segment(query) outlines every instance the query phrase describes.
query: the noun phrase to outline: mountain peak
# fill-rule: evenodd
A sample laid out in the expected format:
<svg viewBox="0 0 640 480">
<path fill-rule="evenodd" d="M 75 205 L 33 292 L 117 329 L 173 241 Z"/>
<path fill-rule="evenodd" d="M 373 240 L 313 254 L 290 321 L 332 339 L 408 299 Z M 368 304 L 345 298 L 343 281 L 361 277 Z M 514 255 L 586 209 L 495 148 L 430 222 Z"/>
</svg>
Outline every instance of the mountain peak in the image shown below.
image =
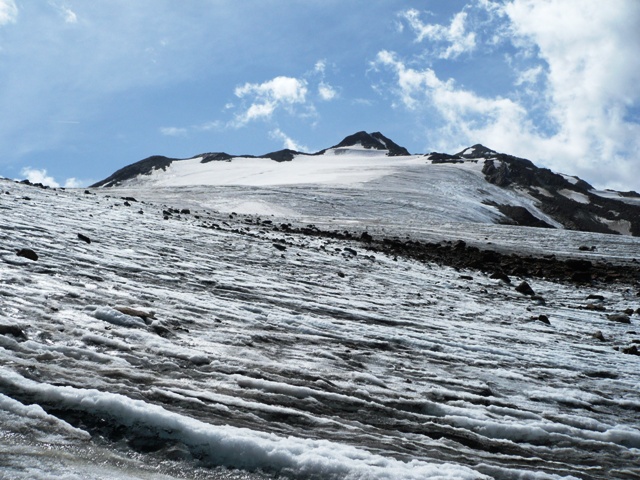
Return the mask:
<svg viewBox="0 0 640 480">
<path fill-rule="evenodd" d="M 360 145 L 367 149 L 388 150 L 388 156 L 397 156 L 410 155 L 407 149 L 398 145 L 394 142 L 379 132 L 369 133 L 365 131 L 359 131 L 357 133 L 347 136 L 338 144 L 330 148 L 342 148 Z"/>
<path fill-rule="evenodd" d="M 456 154 L 458 156 L 471 159 L 478 158 L 485 158 L 497 155 L 497 152 L 481 144 L 476 144 L 472 146 L 467 148 Z"/>
</svg>

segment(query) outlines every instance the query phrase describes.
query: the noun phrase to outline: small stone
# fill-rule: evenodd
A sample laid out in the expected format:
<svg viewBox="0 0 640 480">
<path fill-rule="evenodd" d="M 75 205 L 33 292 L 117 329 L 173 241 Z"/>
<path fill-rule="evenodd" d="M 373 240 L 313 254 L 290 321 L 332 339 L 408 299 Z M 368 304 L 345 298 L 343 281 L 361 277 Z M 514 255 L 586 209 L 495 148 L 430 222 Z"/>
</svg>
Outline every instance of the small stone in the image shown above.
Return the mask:
<svg viewBox="0 0 640 480">
<path fill-rule="evenodd" d="M 180 211 L 181 214 L 189 214 L 191 213 L 190 209 L 185 208 Z"/>
<path fill-rule="evenodd" d="M 595 294 L 591 294 L 586 298 L 589 300 L 595 300 L 604 301 L 605 299 L 605 297 L 601 295 Z"/>
<path fill-rule="evenodd" d="M 81 233 L 78 233 L 77 235 L 78 239 L 83 241 L 89 244 L 91 243 L 91 239 L 90 238 L 86 236 Z"/>
<path fill-rule="evenodd" d="M 117 306 L 113 308 L 123 314 L 131 316 L 142 318 L 145 322 L 149 319 L 155 319 L 155 312 L 147 312 L 142 310 L 136 309 L 129 307 L 121 307 Z"/>
<path fill-rule="evenodd" d="M 529 284 L 525 281 L 523 281 L 514 289 L 517 291 L 525 295 L 534 295 L 535 293 L 534 291 Z"/>
<path fill-rule="evenodd" d="M 284 245 L 282 245 L 280 244 L 275 243 L 274 242 L 273 247 L 280 251 L 284 251 L 288 248 Z"/>
<path fill-rule="evenodd" d="M 512 283 L 511 282 L 511 279 L 505 274 L 501 272 L 494 272 L 490 277 L 491 279 L 495 279 L 500 280 L 508 284 Z"/>
<path fill-rule="evenodd" d="M 600 340 L 601 342 L 605 342 L 606 340 L 602 332 L 598 330 L 593 334 L 593 338 Z"/>
<path fill-rule="evenodd" d="M 22 248 L 16 252 L 17 255 L 21 257 L 29 259 L 33 261 L 37 261 L 39 257 L 38 256 L 34 250 L 27 248 Z"/>
<path fill-rule="evenodd" d="M 531 299 L 540 305 L 546 305 L 546 301 L 545 298 L 540 295 L 533 295 L 532 294 Z"/>
<path fill-rule="evenodd" d="M 604 311 L 605 309 L 605 307 L 603 305 L 599 304 L 590 303 L 584 307 L 586 310 L 599 311 Z"/>
<path fill-rule="evenodd" d="M 630 324 L 630 318 L 628 315 L 624 314 L 610 314 L 606 316 L 609 320 L 620 323 Z"/>
<path fill-rule="evenodd" d="M 550 321 L 547 315 L 542 314 L 538 316 L 538 321 L 539 321 L 548 325 L 550 325 Z"/>
<path fill-rule="evenodd" d="M 0 335 L 10 335 L 20 340 L 27 340 L 27 336 L 22 329 L 14 325 L 0 325 Z"/>
<path fill-rule="evenodd" d="M 636 355 L 640 356 L 640 352 L 637 347 L 636 345 L 632 345 L 632 346 L 625 348 L 622 349 L 622 353 L 632 355 Z"/>
<path fill-rule="evenodd" d="M 340 271 L 337 273 L 340 278 L 345 278 L 345 273 L 341 271 Z"/>
<path fill-rule="evenodd" d="M 629 316 L 633 315 L 635 311 L 632 308 L 628 308 L 624 310 L 624 313 Z"/>
<path fill-rule="evenodd" d="M 154 323 L 151 327 L 151 328 L 155 333 L 164 338 L 172 336 L 172 332 L 167 328 L 161 325 L 156 324 Z"/>
</svg>

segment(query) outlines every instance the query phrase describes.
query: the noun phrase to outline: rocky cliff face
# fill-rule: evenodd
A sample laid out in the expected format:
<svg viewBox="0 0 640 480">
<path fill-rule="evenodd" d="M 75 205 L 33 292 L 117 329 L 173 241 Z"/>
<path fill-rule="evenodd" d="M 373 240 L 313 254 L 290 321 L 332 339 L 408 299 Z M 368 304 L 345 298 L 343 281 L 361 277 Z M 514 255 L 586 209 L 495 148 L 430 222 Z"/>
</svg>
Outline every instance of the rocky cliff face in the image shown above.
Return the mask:
<svg viewBox="0 0 640 480">
<path fill-rule="evenodd" d="M 504 154 L 496 154 L 484 161 L 483 173 L 487 181 L 501 187 L 524 192 L 537 200 L 538 207 L 568 229 L 590 231 L 604 233 L 629 233 L 635 236 L 640 235 L 640 202 L 634 203 L 628 199 L 640 198 L 640 195 L 631 192 L 618 198 L 609 198 L 601 195 L 588 183 L 580 179 L 557 174 L 548 169 L 538 167 L 528 160 Z"/>
</svg>

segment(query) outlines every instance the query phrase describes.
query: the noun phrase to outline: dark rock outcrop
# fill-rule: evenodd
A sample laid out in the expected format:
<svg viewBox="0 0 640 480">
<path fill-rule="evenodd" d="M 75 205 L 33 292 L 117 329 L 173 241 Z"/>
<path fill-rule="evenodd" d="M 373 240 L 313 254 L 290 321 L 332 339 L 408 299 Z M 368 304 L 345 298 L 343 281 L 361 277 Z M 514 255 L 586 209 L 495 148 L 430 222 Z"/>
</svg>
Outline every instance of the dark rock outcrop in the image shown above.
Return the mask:
<svg viewBox="0 0 640 480">
<path fill-rule="evenodd" d="M 410 154 L 406 148 L 400 146 L 379 132 L 369 133 L 361 131 L 351 135 L 347 136 L 338 144 L 330 148 L 344 148 L 357 145 L 361 145 L 365 148 L 369 149 L 388 150 L 388 156 L 406 156 Z M 323 150 L 317 153 L 320 154 L 324 153 L 327 150 Z"/>
<path fill-rule="evenodd" d="M 163 170 L 179 159 L 170 158 L 162 156 L 152 156 L 122 168 L 118 170 L 110 176 L 105 179 L 90 186 L 90 188 L 107 187 L 117 186 L 126 180 L 142 175 L 149 175 L 155 170 Z"/>
<path fill-rule="evenodd" d="M 529 160 L 501 153 L 497 153 L 485 147 L 476 145 L 472 156 L 486 159 L 482 171 L 487 181 L 499 187 L 525 191 L 537 200 L 538 208 L 568 229 L 613 234 L 620 233 L 611 226 L 617 223 L 629 225 L 630 233 L 635 236 L 640 236 L 640 207 L 624 201 L 624 194 L 620 200 L 597 195 L 590 184 L 576 177 L 569 177 L 555 173 L 548 169 L 538 167 Z M 469 158 L 463 151 L 459 155 Z"/>
</svg>

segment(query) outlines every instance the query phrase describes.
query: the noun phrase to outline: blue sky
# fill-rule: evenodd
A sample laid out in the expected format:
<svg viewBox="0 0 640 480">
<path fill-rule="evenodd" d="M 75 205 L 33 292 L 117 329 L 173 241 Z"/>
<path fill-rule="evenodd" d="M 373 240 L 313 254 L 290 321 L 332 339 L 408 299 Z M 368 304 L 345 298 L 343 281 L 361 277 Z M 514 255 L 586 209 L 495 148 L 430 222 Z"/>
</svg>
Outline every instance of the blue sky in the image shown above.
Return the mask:
<svg viewBox="0 0 640 480">
<path fill-rule="evenodd" d="M 107 176 L 117 169 L 153 154 L 183 158 L 210 151 L 261 154 L 287 147 L 307 151 L 318 151 L 359 130 L 380 131 L 414 153 L 441 151 L 452 153 L 477 142 L 564 173 L 575 174 L 599 187 L 640 190 L 640 2 L 636 0 L 425 0 L 419 1 L 353 0 L 0 0 L 0 176 L 31 179 L 55 185 L 84 186 Z"/>
</svg>

